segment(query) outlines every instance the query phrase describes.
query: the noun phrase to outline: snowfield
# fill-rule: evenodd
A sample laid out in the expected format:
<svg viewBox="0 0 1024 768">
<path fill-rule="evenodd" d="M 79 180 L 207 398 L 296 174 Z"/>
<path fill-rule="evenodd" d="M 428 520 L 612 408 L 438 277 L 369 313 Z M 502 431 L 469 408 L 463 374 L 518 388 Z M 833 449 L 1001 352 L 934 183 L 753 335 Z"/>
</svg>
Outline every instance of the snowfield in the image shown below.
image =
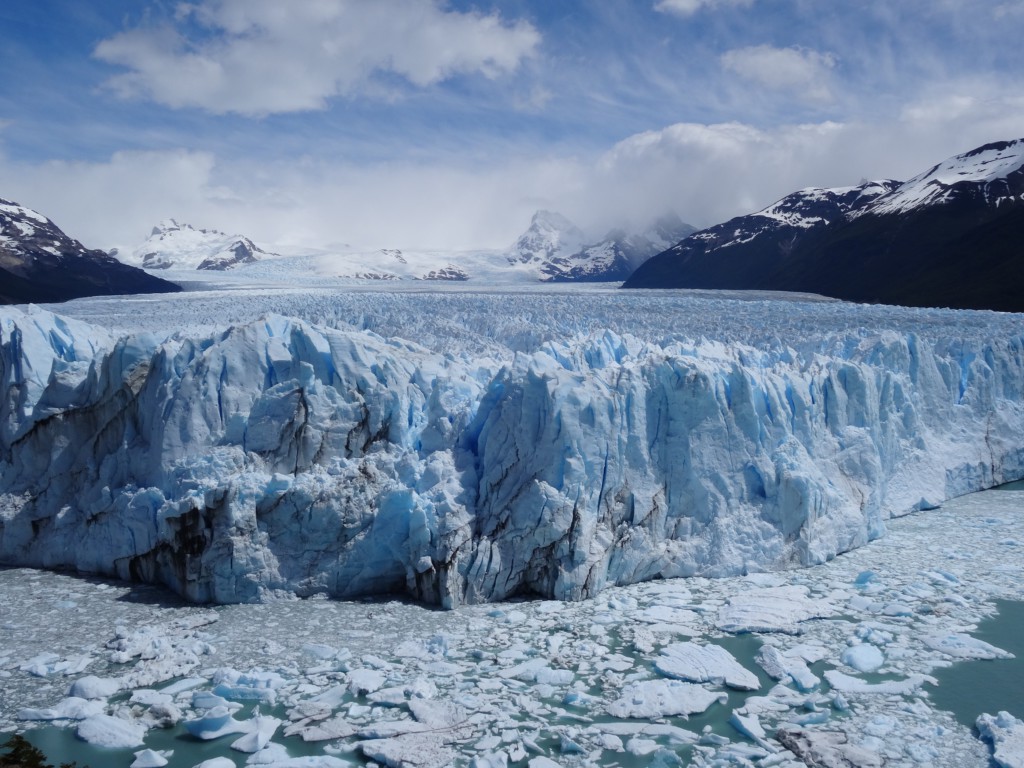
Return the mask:
<svg viewBox="0 0 1024 768">
<path fill-rule="evenodd" d="M 196 602 L 248 602 L 283 593 L 342 597 L 399 592 L 447 607 L 530 594 L 565 600 L 593 597 L 606 587 L 676 576 L 728 576 L 817 564 L 883 535 L 888 519 L 1024 475 L 1024 339 L 1020 316 L 688 293 L 655 296 L 610 290 L 367 290 L 361 287 L 231 289 L 228 281 L 220 289 L 177 296 L 82 300 L 48 310 L 33 307 L 0 309 L 0 471 L 0 562 L 64 568 L 161 583 Z"/>
</svg>

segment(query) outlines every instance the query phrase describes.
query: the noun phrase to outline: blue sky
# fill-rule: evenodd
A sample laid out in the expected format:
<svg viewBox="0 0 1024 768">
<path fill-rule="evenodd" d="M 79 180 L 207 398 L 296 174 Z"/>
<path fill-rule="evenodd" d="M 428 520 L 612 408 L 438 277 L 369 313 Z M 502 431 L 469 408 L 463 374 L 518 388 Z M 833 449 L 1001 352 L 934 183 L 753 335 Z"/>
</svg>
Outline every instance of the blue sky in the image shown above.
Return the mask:
<svg viewBox="0 0 1024 768">
<path fill-rule="evenodd" d="M 668 210 L 701 227 L 756 208 L 802 186 L 855 184 L 863 177 L 905 178 L 957 152 L 994 140 L 1024 136 L 1024 0 L 512 0 L 500 3 L 429 0 L 201 0 L 191 2 L 8 0 L 0 8 L 0 195 L 35 207 L 91 246 L 133 248 L 162 217 L 240 232 L 266 242 L 312 247 L 344 242 L 372 247 L 489 247 L 509 243 L 539 207 L 558 209 L 595 234 L 623 223 L 638 226 Z"/>
</svg>

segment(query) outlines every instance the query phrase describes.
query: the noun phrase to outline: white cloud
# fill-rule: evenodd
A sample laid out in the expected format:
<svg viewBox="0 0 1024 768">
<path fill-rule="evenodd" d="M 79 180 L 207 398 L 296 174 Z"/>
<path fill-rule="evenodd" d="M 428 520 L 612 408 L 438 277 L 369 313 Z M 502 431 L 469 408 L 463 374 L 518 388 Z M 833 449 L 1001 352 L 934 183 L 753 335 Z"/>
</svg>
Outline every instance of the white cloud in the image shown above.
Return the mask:
<svg viewBox="0 0 1024 768">
<path fill-rule="evenodd" d="M 145 97 L 174 108 L 195 107 L 219 114 L 232 112 L 253 115 L 320 109 L 333 97 L 370 92 L 376 79 L 391 77 L 423 89 L 460 74 L 478 74 L 491 78 L 514 71 L 525 58 L 535 54 L 541 34 L 526 21 L 506 22 L 497 13 L 447 11 L 439 0 L 305 0 L 296 3 L 277 0 L 207 0 L 178 6 L 177 26 L 137 27 L 100 42 L 94 53 L 99 59 L 129 70 L 111 78 L 107 84 L 123 97 Z"/>
<path fill-rule="evenodd" d="M 120 152 L 101 162 L 24 164 L 0 158 L 3 196 L 37 208 L 90 247 L 137 247 L 154 224 L 166 217 L 246 235 L 267 244 L 317 247 L 341 242 L 363 247 L 440 248 L 507 247 L 527 227 L 531 214 L 539 208 L 557 209 L 595 235 L 628 222 L 642 224 L 669 209 L 702 228 L 760 208 L 801 187 L 854 185 L 862 178 L 909 178 L 948 157 L 994 140 L 1019 138 L 1024 119 L 1024 91 L 965 81 L 922 96 L 899 115 L 880 122 L 829 122 L 761 128 L 737 122 L 715 124 L 681 123 L 631 136 L 596 156 L 549 156 L 522 147 L 483 163 L 478 155 L 359 165 L 326 162 L 321 158 L 255 163 L 226 161 L 204 151 Z"/>
<path fill-rule="evenodd" d="M 628 213 L 633 216 L 656 205 L 671 207 L 692 224 L 705 227 L 761 208 L 788 193 L 809 186 L 840 186 L 856 184 L 862 177 L 906 179 L 951 156 L 992 141 L 1019 138 L 1024 120 L 1024 92 L 1006 93 L 980 83 L 947 84 L 948 94 L 927 94 L 890 120 L 875 122 L 831 122 L 763 128 L 736 123 L 710 125 L 683 123 L 631 136 L 610 149 L 601 160 L 593 188 L 604 190 L 602 199 L 593 202 L 594 211 Z"/>
<path fill-rule="evenodd" d="M 755 0 L 658 0 L 653 7 L 656 11 L 675 14 L 683 17 L 692 15 L 702 8 L 715 8 L 724 6 L 741 7 L 750 7 Z"/>
<path fill-rule="evenodd" d="M 738 75 L 743 79 L 772 90 L 791 92 L 809 101 L 827 101 L 833 98 L 829 84 L 830 74 L 836 63 L 835 55 L 797 47 L 777 48 L 767 45 L 760 45 L 727 51 L 721 57 L 721 63 L 724 69 Z"/>
</svg>

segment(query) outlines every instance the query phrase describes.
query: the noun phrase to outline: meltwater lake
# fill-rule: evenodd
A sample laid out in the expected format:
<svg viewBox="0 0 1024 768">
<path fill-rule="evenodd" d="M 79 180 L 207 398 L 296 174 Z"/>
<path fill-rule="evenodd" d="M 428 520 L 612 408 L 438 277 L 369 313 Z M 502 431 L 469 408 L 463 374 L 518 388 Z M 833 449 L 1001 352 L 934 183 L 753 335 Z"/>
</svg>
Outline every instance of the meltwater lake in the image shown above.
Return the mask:
<svg viewBox="0 0 1024 768">
<path fill-rule="evenodd" d="M 287 600 L 255 605 L 191 606 L 156 588 L 25 569 L 0 569 L 0 732 L 24 731 L 54 764 L 71 759 L 98 768 L 133 765 L 137 753 L 175 768 L 244 766 L 448 765 L 591 766 L 802 764 L 784 744 L 878 765 L 988 766 L 993 750 L 971 727 L 977 715 L 1005 710 L 1021 719 L 1024 643 L 1024 492 L 1019 485 L 951 500 L 941 508 L 889 521 L 887 536 L 818 567 L 738 578 L 667 580 L 609 589 L 586 603 L 532 601 L 470 606 L 447 613 L 400 601 Z M 235 732 L 203 742 L 190 735 L 184 724 L 210 718 L 211 696 L 222 697 Z M 271 716 L 280 720 L 263 749 L 250 754 L 230 747 L 255 726 L 257 704 L 265 726 Z M 133 746 L 103 746 L 85 722 L 125 724 L 138 740 Z M 71 685 L 86 679 L 111 680 L 116 692 L 87 701 L 67 697 Z M 1017 659 L 977 659 L 1004 651 Z M 709 663 L 712 645 L 727 652 Z"/>
</svg>

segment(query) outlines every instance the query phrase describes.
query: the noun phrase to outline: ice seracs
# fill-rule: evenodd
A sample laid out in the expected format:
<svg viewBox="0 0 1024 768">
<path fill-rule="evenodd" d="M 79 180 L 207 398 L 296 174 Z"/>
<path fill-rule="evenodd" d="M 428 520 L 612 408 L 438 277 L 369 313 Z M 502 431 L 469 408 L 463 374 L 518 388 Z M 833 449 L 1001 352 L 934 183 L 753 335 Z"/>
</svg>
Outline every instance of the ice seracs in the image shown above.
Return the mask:
<svg viewBox="0 0 1024 768">
<path fill-rule="evenodd" d="M 716 623 L 723 631 L 796 631 L 801 621 L 833 614 L 835 605 L 798 587 L 773 584 L 755 572 L 820 563 L 883 535 L 887 518 L 1024 475 L 1024 343 L 1020 337 L 982 339 L 897 333 L 827 336 L 803 349 L 673 339 L 654 342 L 608 332 L 543 342 L 533 352 L 496 359 L 441 354 L 409 342 L 274 315 L 194 338 L 132 335 L 119 339 L 39 310 L 0 313 L 0 377 L 9 395 L 0 405 L 0 561 L 71 568 L 163 583 L 196 601 L 246 602 L 283 592 L 348 596 L 400 592 L 445 606 L 496 600 L 524 592 L 573 601 L 594 596 L 607 586 L 676 576 L 749 574 L 751 589 L 719 608 Z M 205 649 L 199 640 L 182 645 L 135 686 L 194 672 Z M 126 659 L 154 640 L 142 630 L 126 633 L 113 652 Z M 898 596 L 879 605 L 881 615 L 909 615 L 913 604 Z M 683 626 L 693 615 L 650 613 Z M 273 696 L 273 686 L 244 684 L 257 696 Z"/>
</svg>

